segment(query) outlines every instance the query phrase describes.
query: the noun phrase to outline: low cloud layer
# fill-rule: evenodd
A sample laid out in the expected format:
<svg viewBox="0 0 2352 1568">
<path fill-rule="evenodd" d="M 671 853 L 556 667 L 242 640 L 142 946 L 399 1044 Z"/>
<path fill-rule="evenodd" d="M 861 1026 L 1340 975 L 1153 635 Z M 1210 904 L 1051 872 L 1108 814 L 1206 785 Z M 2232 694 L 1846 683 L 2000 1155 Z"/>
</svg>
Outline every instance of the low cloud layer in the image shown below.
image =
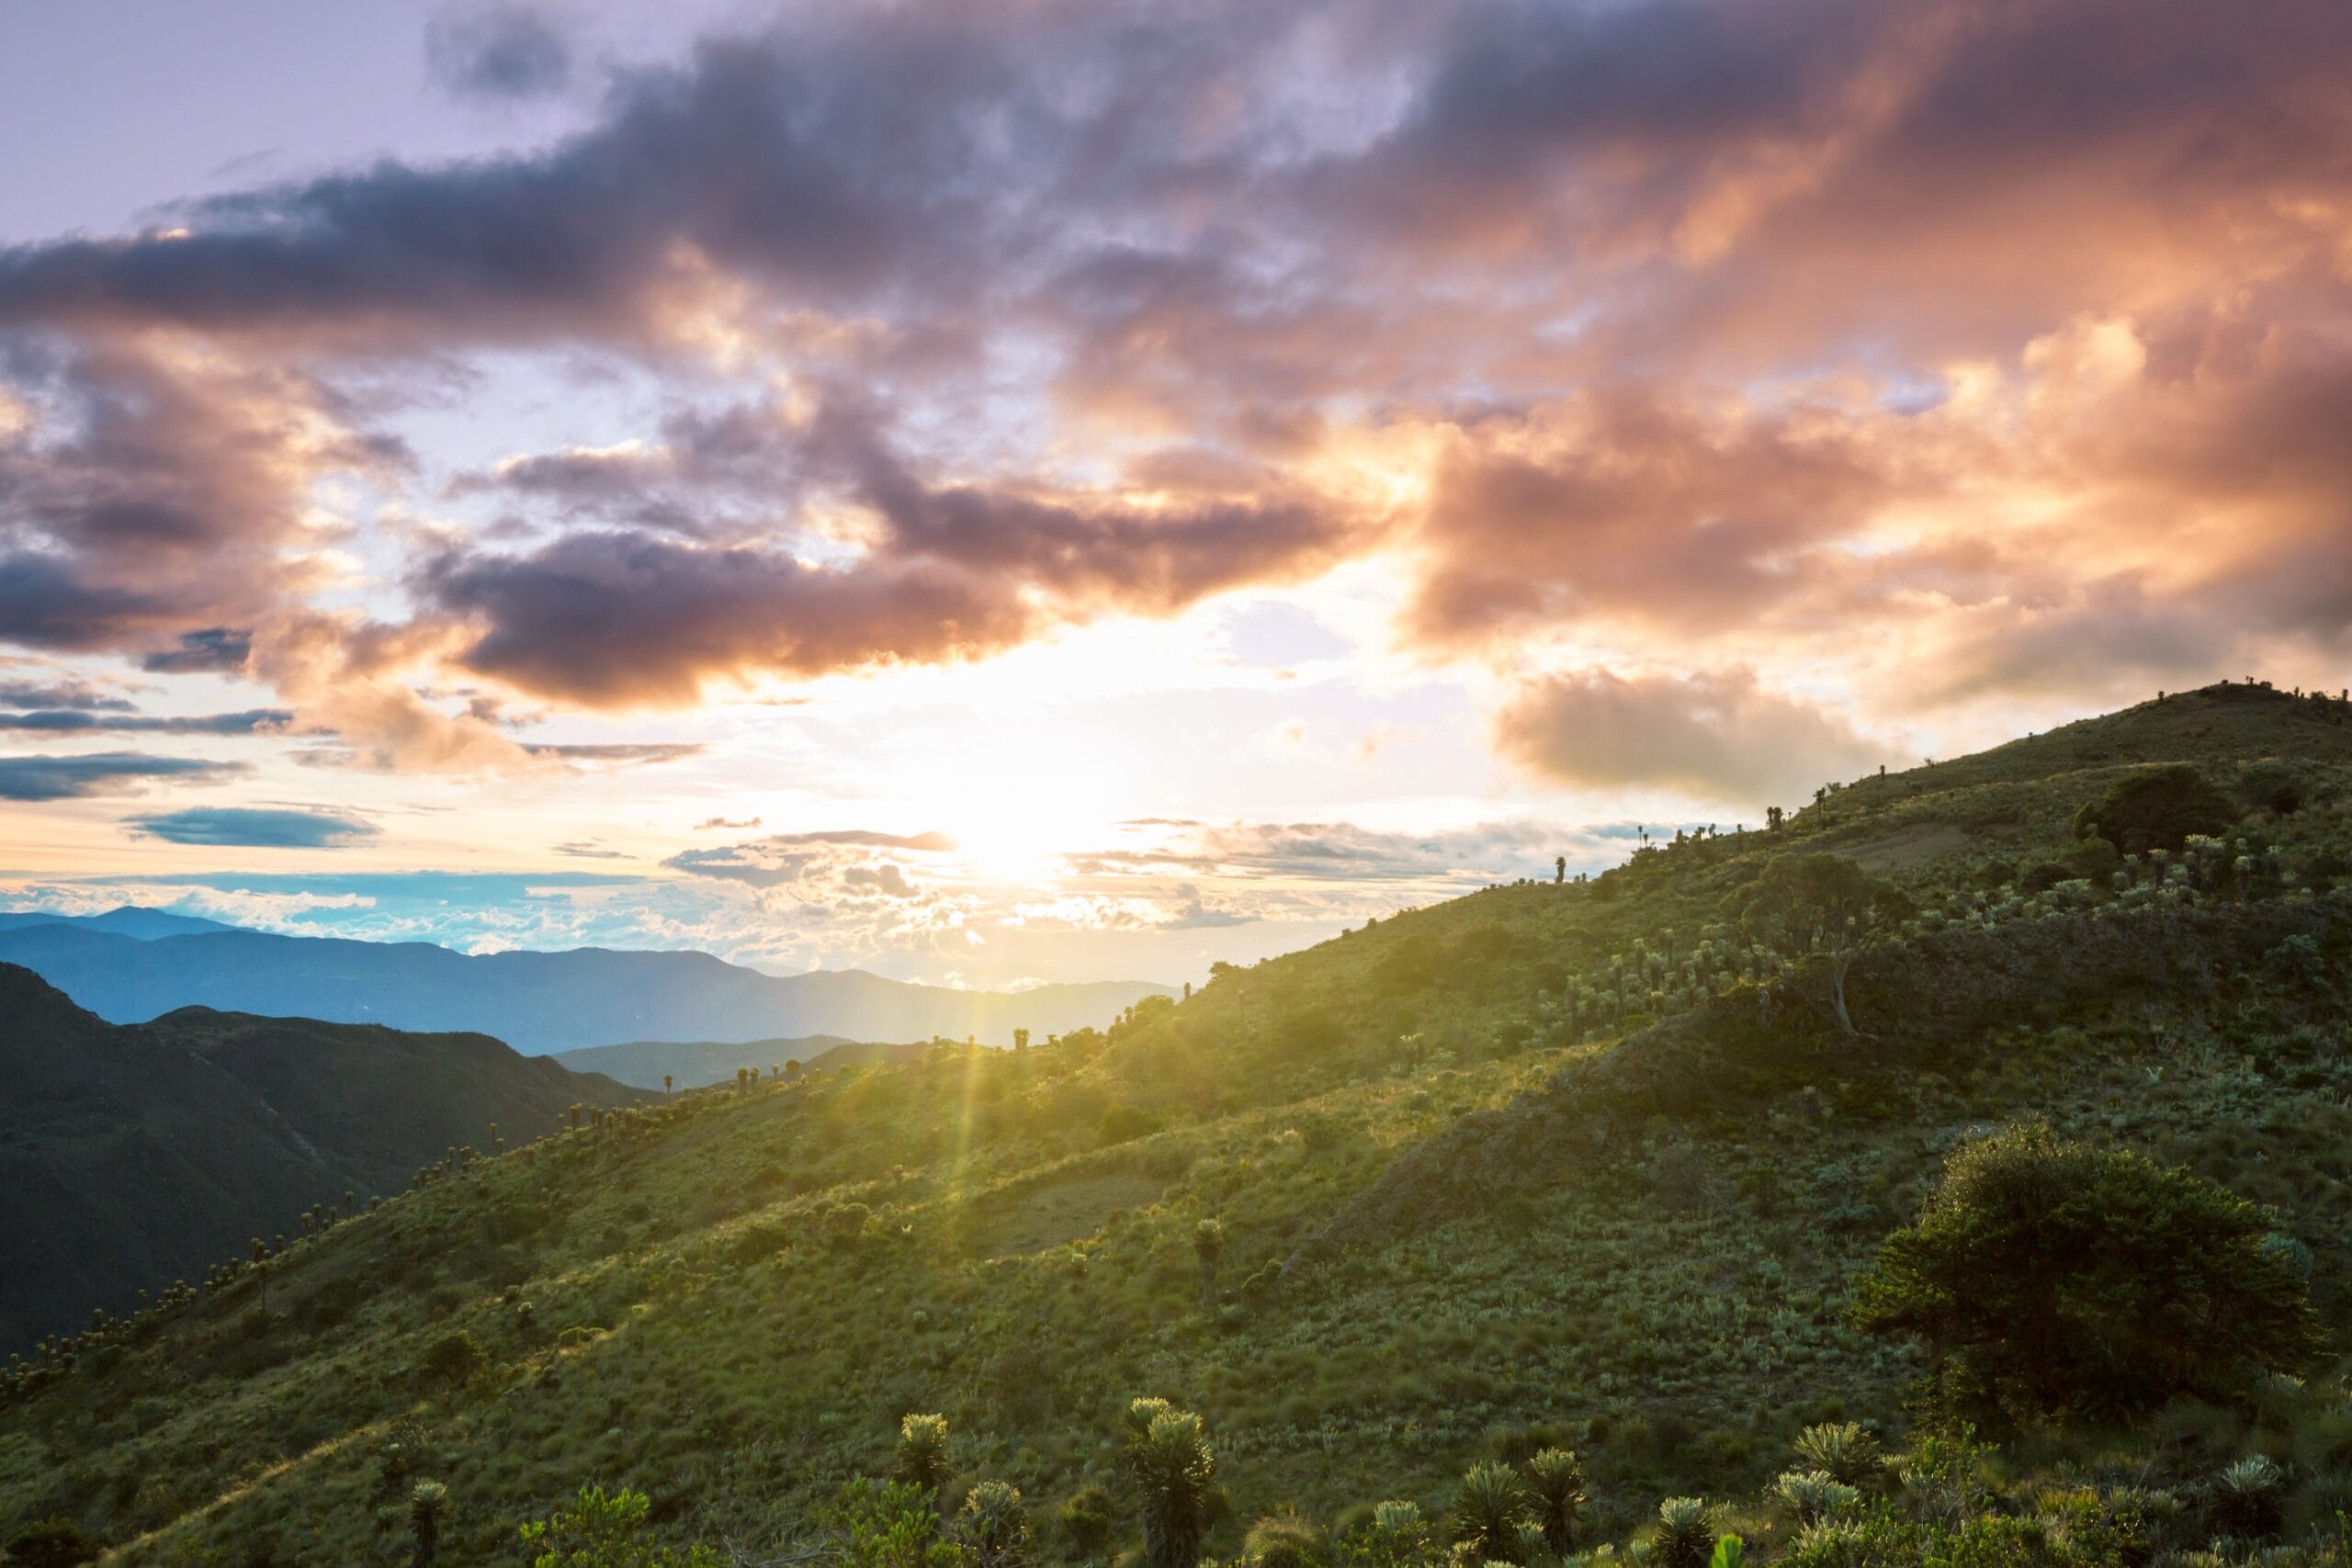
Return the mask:
<svg viewBox="0 0 2352 1568">
<path fill-rule="evenodd" d="M 1494 745 L 1500 753 L 1539 775 L 1570 785 L 1596 790 L 1655 784 L 1706 799 L 1744 804 L 1759 818 L 1766 805 L 1801 806 L 1824 782 L 1848 780 L 1888 761 L 1884 748 L 1873 747 L 1839 716 L 1764 688 L 1744 669 L 1684 676 L 1652 674 L 1622 677 L 1604 669 L 1521 682 L 1495 719 Z"/>
<path fill-rule="evenodd" d="M 245 771 L 240 764 L 130 752 L 106 752 L 71 756 L 30 755 L 0 757 L 0 801 L 40 802 L 135 792 L 159 782 L 215 783 L 230 779 Z"/>
<path fill-rule="evenodd" d="M 139 815 L 125 819 L 125 827 L 134 833 L 177 844 L 217 848 L 247 847 L 287 849 L 324 849 L 340 847 L 375 836 L 379 829 L 370 823 L 339 812 L 315 809 L 244 807 L 191 807 L 166 812 Z"/>
</svg>

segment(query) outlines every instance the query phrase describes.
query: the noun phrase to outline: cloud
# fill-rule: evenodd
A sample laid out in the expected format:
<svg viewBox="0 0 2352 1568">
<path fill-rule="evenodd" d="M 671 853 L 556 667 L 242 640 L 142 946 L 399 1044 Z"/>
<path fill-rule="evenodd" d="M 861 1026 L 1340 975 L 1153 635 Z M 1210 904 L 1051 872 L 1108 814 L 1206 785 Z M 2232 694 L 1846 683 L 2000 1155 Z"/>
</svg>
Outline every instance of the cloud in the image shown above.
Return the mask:
<svg viewBox="0 0 2352 1568">
<path fill-rule="evenodd" d="M 884 863 L 872 866 L 850 866 L 842 873 L 842 885 L 854 892 L 869 892 L 890 898 L 908 898 L 919 896 L 921 890 L 906 880 L 902 869 L 894 863 Z"/>
<path fill-rule="evenodd" d="M 863 852 L 883 850 L 922 853 L 947 853 L 957 847 L 954 839 L 935 831 L 903 836 L 865 829 L 832 829 L 775 835 L 756 842 L 682 851 L 662 861 L 666 867 L 694 875 L 737 882 L 754 887 L 772 888 L 815 880 L 831 872 L 841 870 L 840 885 L 860 891 L 879 891 L 893 897 L 910 897 L 916 891 L 889 862 L 869 862 Z"/>
<path fill-rule="evenodd" d="M 217 783 L 246 772 L 242 764 L 183 758 L 157 757 L 131 751 L 61 756 L 43 755 L 0 757 L 0 800 L 26 802 L 49 801 L 135 791 L 149 783 L 166 779 L 192 783 Z"/>
<path fill-rule="evenodd" d="M 526 769 L 538 758 L 415 694 L 458 673 L 588 708 L 688 705 L 717 685 L 986 659 L 1110 615 L 1167 616 L 1239 586 L 1289 584 L 1366 558 L 1405 575 L 1399 639 L 1422 658 L 1505 664 L 1523 655 L 1787 673 L 1832 665 L 1870 712 L 2098 689 L 2278 648 L 2327 655 L 2352 613 L 2342 417 L 2352 401 L 2352 36 L 2335 0 L 2278 0 L 2253 28 L 2201 0 L 1808 0 L 1590 6 L 1210 1 L 1191 6 L 820 6 L 612 77 L 594 123 L 544 147 L 433 164 L 389 160 L 181 203 L 167 229 L 0 247 L 0 643 L 267 679 L 287 708 L 383 766 Z M 439 472 L 386 434 L 393 416 L 515 355 L 656 382 L 628 430 L 573 428 L 491 468 Z M 429 50 L 448 90 L 509 99 L 562 88 L 574 51 L 540 11 L 496 5 L 438 14 Z M 317 499 L 347 475 L 405 499 L 397 525 L 322 516 Z M 363 598 L 395 626 L 328 610 Z"/>
<path fill-rule="evenodd" d="M 490 3 L 447 6 L 428 21 L 425 41 L 427 66 L 433 79 L 443 90 L 457 97 L 492 101 L 513 101 L 551 95 L 567 85 L 573 63 L 570 36 L 549 16 L 536 7 L 493 0 Z"/>
<path fill-rule="evenodd" d="M 718 829 L 754 829 L 762 825 L 761 819 L 755 817 L 738 820 L 714 817 L 695 824 L 695 830 L 699 831 Z"/>
<path fill-rule="evenodd" d="M 136 834 L 180 844 L 209 847 L 338 848 L 376 835 L 380 829 L 362 819 L 329 810 L 255 807 L 198 807 L 126 818 L 124 825 Z"/>
<path fill-rule="evenodd" d="M 283 729 L 294 717 L 288 710 L 263 709 L 196 716 L 151 716 L 121 712 L 111 707 L 96 711 L 83 706 L 14 712 L 0 711 L 0 729 L 57 733 L 143 733 L 218 735 L 233 736 L 269 733 Z"/>
<path fill-rule="evenodd" d="M 607 859 L 630 859 L 625 852 L 602 847 L 594 840 L 588 841 L 561 843 L 551 846 L 551 852 L 575 858 Z"/>
<path fill-rule="evenodd" d="M 1748 671 L 1622 677 L 1604 669 L 1527 679 L 1519 684 L 1494 720 L 1496 750 L 1539 776 L 1588 789 L 1666 787 L 1704 799 L 1751 803 L 1798 802 L 1823 781 L 1856 776 L 1885 757 L 1840 716 L 1764 688 Z"/>
<path fill-rule="evenodd" d="M 575 743 L 526 745 L 526 749 L 531 755 L 549 758 L 578 765 L 601 765 L 608 767 L 632 767 L 683 760 L 702 754 L 709 749 L 700 742 L 639 742 L 636 743 Z"/>
</svg>

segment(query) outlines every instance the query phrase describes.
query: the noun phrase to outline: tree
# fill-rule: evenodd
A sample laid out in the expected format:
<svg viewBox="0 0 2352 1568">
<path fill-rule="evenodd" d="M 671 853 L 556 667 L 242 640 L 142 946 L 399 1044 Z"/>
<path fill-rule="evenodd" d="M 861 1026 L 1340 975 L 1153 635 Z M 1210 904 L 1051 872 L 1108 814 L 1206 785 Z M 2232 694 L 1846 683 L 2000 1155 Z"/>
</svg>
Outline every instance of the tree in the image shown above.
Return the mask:
<svg viewBox="0 0 2352 1568">
<path fill-rule="evenodd" d="M 921 1487 L 928 1493 L 934 1493 L 944 1481 L 948 1472 L 948 1424 L 943 1416 L 933 1414 L 910 1414 L 902 1419 L 894 1463 L 894 1478 Z"/>
<path fill-rule="evenodd" d="M 1576 1453 L 1565 1449 L 1550 1446 L 1530 1457 L 1523 1467 L 1536 1517 L 1551 1554 L 1564 1557 L 1573 1546 L 1576 1520 L 1585 1506 L 1584 1473 Z"/>
<path fill-rule="evenodd" d="M 420 1479 L 414 1485 L 410 1495 L 409 1516 L 413 1537 L 413 1562 L 416 1568 L 428 1568 L 436 1559 L 442 1520 L 447 1509 L 447 1486 L 435 1481 Z"/>
<path fill-rule="evenodd" d="M 2322 1350 L 2326 1339 L 2291 1249 L 2274 1235 L 2265 1212 L 2183 1168 L 2164 1168 L 2143 1156 L 2058 1140 L 2046 1126 L 2029 1123 L 1972 1142 L 1953 1156 L 1917 1224 L 1891 1235 L 1860 1284 L 1854 1317 L 1862 1328 L 1921 1339 L 1943 1402 L 2020 1416 L 2136 1413 L 2181 1393 L 2219 1399 L 2247 1388 L 2261 1372 L 2294 1372 Z"/>
<path fill-rule="evenodd" d="M 2222 834 L 2240 816 L 2236 806 L 2191 765 L 2177 763 L 2140 771 L 2119 782 L 2104 796 L 2081 806 L 2072 821 L 2075 837 L 2106 839 L 2124 856 L 2159 849 L 2177 853 L 2190 836 Z"/>
<path fill-rule="evenodd" d="M 1826 980 L 1830 1010 L 1841 1033 L 1856 1034 L 1847 1003 L 1846 985 L 1853 962 L 1878 937 L 1899 922 L 1909 908 L 1900 894 L 1871 878 L 1849 859 L 1823 853 L 1786 853 L 1773 856 L 1756 881 L 1731 897 L 1729 906 L 1747 937 L 1794 965 L 1815 960 Z"/>
<path fill-rule="evenodd" d="M 1566 860 L 1564 855 L 1555 856 L 1555 884 L 1563 884 L 1565 880 Z"/>
<path fill-rule="evenodd" d="M 665 1098 L 670 1097 L 673 1091 L 673 1075 L 665 1073 L 663 1077 L 663 1080 Z"/>
<path fill-rule="evenodd" d="M 1016 1028 L 1013 1032 L 1013 1043 L 1016 1052 L 1023 1052 L 1028 1048 L 1030 1038 L 1030 1031 L 1025 1028 Z"/>
<path fill-rule="evenodd" d="M 1197 1414 L 1172 1409 L 1164 1399 L 1138 1399 L 1128 1411 L 1129 1440 L 1123 1455 L 1123 1466 L 1136 1489 L 1144 1531 L 1145 1568 L 1195 1568 L 1203 1542 L 1214 1519 L 1217 1498 L 1214 1489 L 1215 1460 Z"/>
<path fill-rule="evenodd" d="M 1193 1236 L 1197 1265 L 1199 1299 L 1203 1313 L 1214 1314 L 1217 1303 L 1217 1280 L 1218 1265 L 1225 1241 L 1223 1226 L 1219 1221 L 1212 1218 L 1200 1221 L 1195 1227 Z"/>
</svg>

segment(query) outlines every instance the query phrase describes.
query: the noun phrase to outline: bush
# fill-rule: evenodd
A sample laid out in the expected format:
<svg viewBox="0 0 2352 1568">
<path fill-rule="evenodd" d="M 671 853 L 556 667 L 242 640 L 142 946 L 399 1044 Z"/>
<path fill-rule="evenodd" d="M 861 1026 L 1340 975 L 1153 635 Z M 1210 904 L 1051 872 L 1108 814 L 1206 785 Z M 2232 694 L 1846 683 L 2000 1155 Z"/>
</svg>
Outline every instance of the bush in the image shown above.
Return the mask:
<svg viewBox="0 0 2352 1568">
<path fill-rule="evenodd" d="M 31 1568 L 73 1568 L 94 1561 L 100 1555 L 100 1545 L 87 1537 L 73 1521 L 61 1516 L 33 1521 L 16 1532 L 6 1542 L 7 1562 Z"/>
<path fill-rule="evenodd" d="M 2143 1156 L 2058 1141 L 2046 1127 L 2030 1124 L 1978 1140 L 1955 1154 L 1917 1224 L 1892 1235 L 1860 1283 L 1855 1319 L 1865 1329 L 1909 1334 L 1945 1352 L 1945 1364 L 1930 1371 L 1948 1404 L 1986 1406 L 2015 1416 L 2120 1414 L 2146 1410 L 2178 1393 L 2223 1396 L 2249 1386 L 2262 1371 L 2291 1371 L 2306 1363 L 2325 1342 L 2302 1278 L 2268 1246 L 2269 1224 L 2260 1210 L 2185 1170 L 2163 1168 Z"/>
<path fill-rule="evenodd" d="M 2250 809 L 2266 810 L 2279 816 L 2292 815 L 2306 803 L 2306 788 L 2301 776 L 2291 765 L 2278 760 L 2262 760 L 2248 764 L 2238 773 L 2231 791 L 2237 800 Z"/>
<path fill-rule="evenodd" d="M 1662 1501 L 1658 1513 L 1659 1522 L 1652 1542 L 1652 1559 L 1658 1568 L 1706 1568 L 1714 1542 L 1712 1507 L 1702 1498 L 1676 1497 Z"/>
<path fill-rule="evenodd" d="M 1514 1472 L 1499 1462 L 1485 1461 L 1471 1467 L 1458 1485 L 1453 1513 L 1456 1537 L 1464 1554 L 1475 1562 L 1520 1562 L 1518 1524 L 1529 1517 L 1527 1495 Z"/>
<path fill-rule="evenodd" d="M 1585 1505 L 1584 1472 L 1575 1452 L 1562 1448 L 1545 1448 L 1529 1458 L 1524 1468 L 1536 1519 L 1548 1550 L 1555 1555 L 1565 1555 L 1573 1546 L 1576 1522 Z"/>
<path fill-rule="evenodd" d="M 1815 1524 L 1827 1517 L 1846 1511 L 1858 1502 L 1860 1494 L 1854 1486 L 1838 1482 L 1826 1471 L 1786 1472 L 1777 1479 L 1774 1491 L 1800 1526 Z"/>
<path fill-rule="evenodd" d="M 1241 1556 L 1244 1562 L 1255 1568 L 1318 1568 L 1327 1560 L 1323 1540 L 1312 1525 L 1296 1512 L 1288 1510 L 1259 1518 L 1246 1534 Z"/>
<path fill-rule="evenodd" d="M 1876 1439 L 1858 1423 L 1848 1423 L 1808 1426 L 1792 1445 L 1797 1456 L 1808 1469 L 1824 1472 L 1833 1481 L 1857 1488 L 1871 1478 L 1878 1466 L 1878 1447 Z"/>
<path fill-rule="evenodd" d="M 2216 1480 L 2211 1494 L 2212 1521 L 2216 1534 L 2242 1540 L 2266 1540 L 2278 1535 L 2285 1520 L 2286 1478 L 2278 1464 L 2265 1456 L 2256 1455 L 2239 1461 L 2226 1468 Z"/>
<path fill-rule="evenodd" d="M 2104 838 L 2124 856 L 2159 849 L 2177 853 L 2190 836 L 2222 834 L 2238 818 L 2239 809 L 2195 768 L 2183 763 L 2143 770 L 2118 783 L 2107 795 L 2078 808 L 2073 824 L 2076 838 Z"/>
<path fill-rule="evenodd" d="M 989 1481 L 973 1488 L 967 1495 L 956 1522 L 956 1538 L 971 1568 L 1024 1568 L 1031 1559 L 1032 1530 L 1020 1490 L 1001 1481 Z"/>
<path fill-rule="evenodd" d="M 460 1330 L 445 1335 L 429 1348 L 419 1368 L 420 1376 L 429 1384 L 452 1391 L 463 1388 L 481 1377 L 489 1368 L 489 1357 L 469 1333 Z"/>
<path fill-rule="evenodd" d="M 601 1487 L 582 1486 L 571 1507 L 558 1511 L 547 1519 L 520 1526 L 519 1538 L 527 1550 L 533 1568 L 720 1568 L 717 1552 L 697 1545 L 683 1554 L 643 1540 L 650 1506 L 644 1494 L 624 1489 L 608 1495 Z"/>
<path fill-rule="evenodd" d="M 944 1416 L 910 1414 L 902 1418 L 893 1468 L 893 1478 L 930 1492 L 937 1489 L 948 1473 L 948 1427 Z"/>
<path fill-rule="evenodd" d="M 1110 1542 L 1113 1529 L 1112 1500 L 1106 1489 L 1092 1484 L 1079 1491 L 1063 1503 L 1056 1517 L 1074 1560 L 1082 1563 L 1102 1557 Z"/>
</svg>

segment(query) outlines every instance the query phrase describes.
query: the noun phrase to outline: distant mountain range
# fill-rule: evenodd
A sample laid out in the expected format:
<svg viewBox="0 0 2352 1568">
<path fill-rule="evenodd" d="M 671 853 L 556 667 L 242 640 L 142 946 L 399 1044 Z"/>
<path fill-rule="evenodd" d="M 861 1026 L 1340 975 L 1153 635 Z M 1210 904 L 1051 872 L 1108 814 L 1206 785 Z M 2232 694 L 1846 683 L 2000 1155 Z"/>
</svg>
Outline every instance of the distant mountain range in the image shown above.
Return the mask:
<svg viewBox="0 0 2352 1568">
<path fill-rule="evenodd" d="M 1039 1037 L 1106 1024 L 1129 1005 L 1168 988 L 1138 981 L 1046 986 L 1018 993 L 972 992 L 898 982 L 854 969 L 775 977 L 699 953 L 584 949 L 468 955 L 435 945 L 274 935 L 142 909 L 75 919 L 37 914 L 0 916 L 0 960 L 36 971 L 83 1007 L 113 1022 L 137 1022 L 193 1003 L 247 1013 L 376 1023 L 406 1030 L 481 1032 L 535 1053 L 652 1041 L 742 1043 L 824 1034 L 845 1040 L 913 1042 L 942 1035 L 1007 1046 L 1019 1027 Z"/>
<path fill-rule="evenodd" d="M 246 1253 L 251 1237 L 298 1233 L 304 1210 L 401 1190 L 451 1145 L 490 1150 L 492 1122 L 511 1145 L 558 1130 L 573 1103 L 616 1107 L 646 1097 L 601 1076 L 576 1074 L 547 1057 L 526 1057 L 481 1034 L 411 1034 L 385 1029 L 185 1009 L 137 1026 L 109 1025 L 26 969 L 0 963 L 0 1235 L 6 1238 L 0 1284 L 0 1350 L 19 1350 L 39 1336 L 86 1325 L 92 1306 L 130 1309 L 136 1291 L 201 1280 L 208 1265 Z"/>
<path fill-rule="evenodd" d="M 830 1069 L 914 1057 L 927 1048 L 923 1043 L 888 1044 L 851 1041 L 838 1036 L 816 1035 L 741 1043 L 649 1041 L 556 1052 L 553 1058 L 574 1071 L 600 1073 L 626 1085 L 661 1091 L 665 1075 L 675 1090 L 730 1081 L 741 1067 L 766 1072 L 797 1061 L 803 1067 Z"/>
</svg>

